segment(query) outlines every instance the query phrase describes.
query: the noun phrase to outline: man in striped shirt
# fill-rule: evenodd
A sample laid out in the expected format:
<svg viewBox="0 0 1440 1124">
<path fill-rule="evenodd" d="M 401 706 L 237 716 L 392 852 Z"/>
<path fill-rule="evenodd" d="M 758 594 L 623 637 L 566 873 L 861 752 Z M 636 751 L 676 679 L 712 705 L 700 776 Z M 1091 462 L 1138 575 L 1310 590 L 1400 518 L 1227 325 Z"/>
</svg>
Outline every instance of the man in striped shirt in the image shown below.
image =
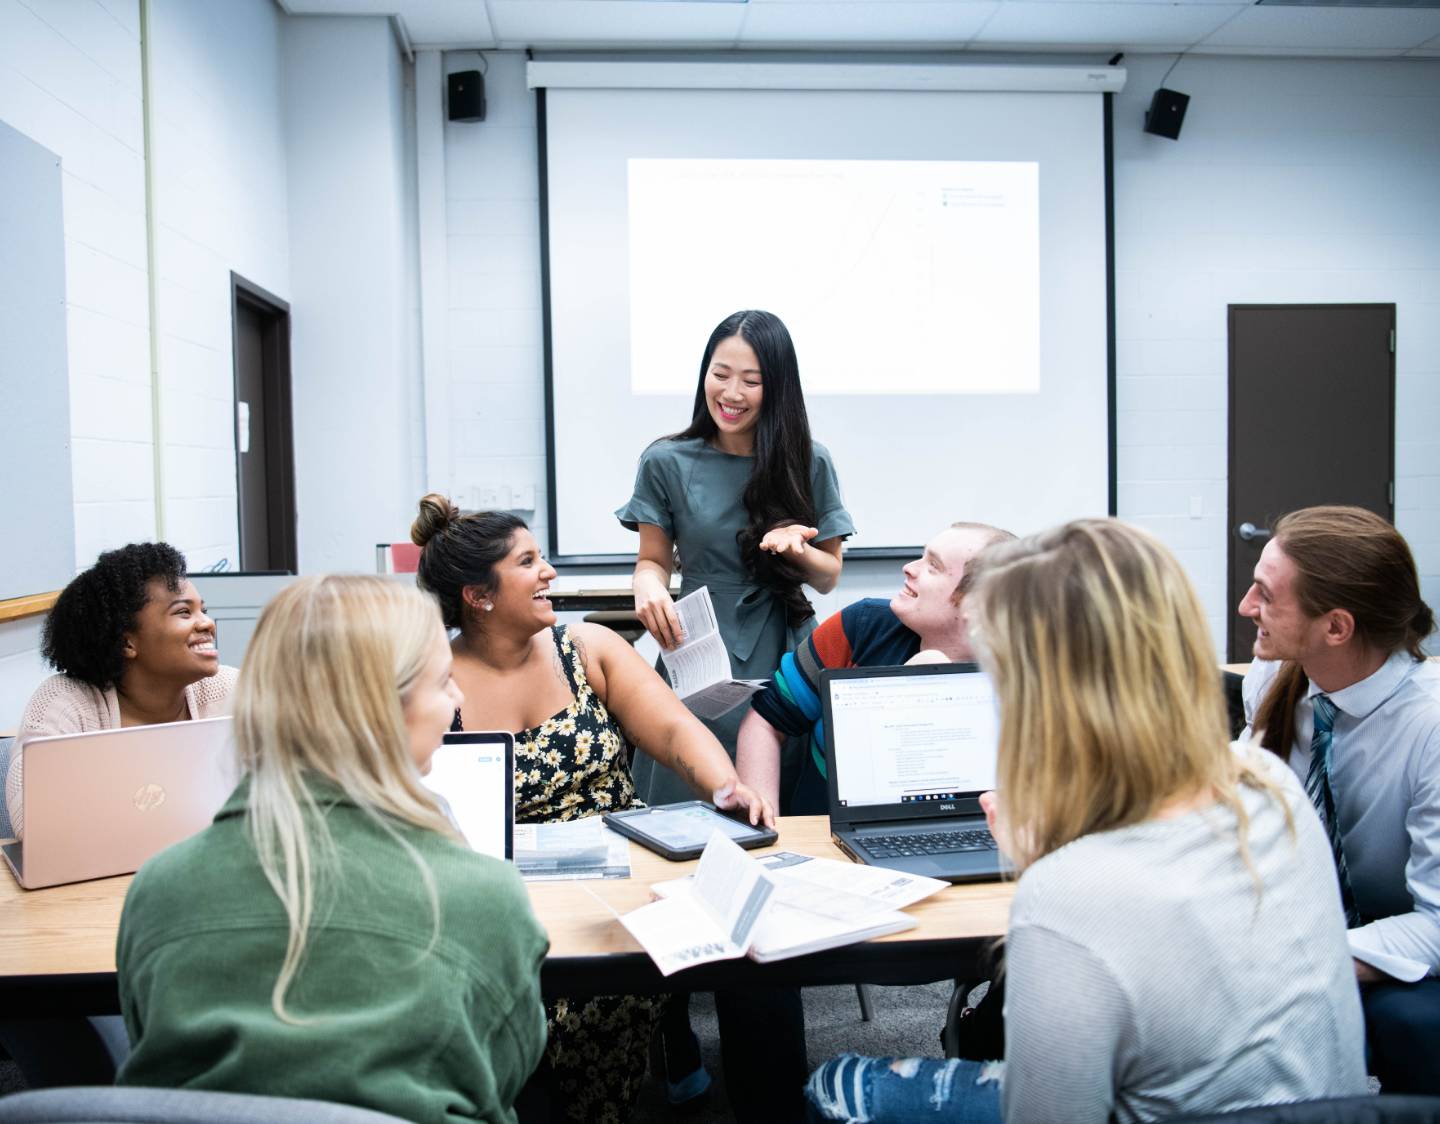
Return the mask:
<svg viewBox="0 0 1440 1124">
<path fill-rule="evenodd" d="M 827 810 L 822 704 L 819 692 L 821 671 L 837 668 L 892 666 L 912 662 L 968 661 L 972 658 L 962 604 L 971 583 L 970 561 L 990 544 L 1015 538 L 1011 533 L 986 524 L 958 522 L 940 532 L 927 544 L 922 557 L 903 567 L 903 588 L 890 600 L 866 599 L 851 604 L 824 621 L 795 651 L 784 656 L 770 683 L 752 698 L 752 707 L 739 729 L 736 764 L 740 779 L 779 805 L 781 743 L 788 736 L 809 735 L 797 782 L 783 805 L 786 814 L 824 814 Z"/>
</svg>

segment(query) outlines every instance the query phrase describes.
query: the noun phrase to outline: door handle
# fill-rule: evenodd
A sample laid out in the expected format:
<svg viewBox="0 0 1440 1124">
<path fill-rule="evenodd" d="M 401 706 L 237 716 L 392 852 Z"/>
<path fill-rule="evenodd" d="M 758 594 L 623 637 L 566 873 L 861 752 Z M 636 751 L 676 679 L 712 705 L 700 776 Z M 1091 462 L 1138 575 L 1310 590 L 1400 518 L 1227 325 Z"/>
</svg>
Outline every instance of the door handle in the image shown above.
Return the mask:
<svg viewBox="0 0 1440 1124">
<path fill-rule="evenodd" d="M 1270 529 L 1256 526 L 1252 523 L 1247 521 L 1240 524 L 1236 529 L 1236 533 L 1241 540 L 1248 542 L 1262 542 L 1271 536 Z"/>
</svg>

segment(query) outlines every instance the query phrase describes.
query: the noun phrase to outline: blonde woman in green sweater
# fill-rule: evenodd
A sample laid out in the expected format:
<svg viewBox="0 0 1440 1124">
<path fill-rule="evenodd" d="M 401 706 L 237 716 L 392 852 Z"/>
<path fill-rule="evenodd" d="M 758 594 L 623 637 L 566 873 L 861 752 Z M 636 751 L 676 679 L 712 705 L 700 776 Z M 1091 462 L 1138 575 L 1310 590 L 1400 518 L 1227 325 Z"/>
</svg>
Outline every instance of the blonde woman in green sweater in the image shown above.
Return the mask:
<svg viewBox="0 0 1440 1124">
<path fill-rule="evenodd" d="M 286 589 L 263 611 L 242 671 L 234 712 L 243 781 L 209 828 L 145 864 L 127 895 L 117 951 L 121 1005 L 134 1048 L 118 1082 L 315 1098 L 354 1104 L 415 1121 L 513 1121 L 513 1101 L 541 1055 L 546 1031 L 538 975 L 547 944 L 513 868 L 469 850 L 419 780 L 462 698 L 451 677 L 449 648 L 434 601 L 416 590 L 373 577 L 305 578 Z"/>
</svg>

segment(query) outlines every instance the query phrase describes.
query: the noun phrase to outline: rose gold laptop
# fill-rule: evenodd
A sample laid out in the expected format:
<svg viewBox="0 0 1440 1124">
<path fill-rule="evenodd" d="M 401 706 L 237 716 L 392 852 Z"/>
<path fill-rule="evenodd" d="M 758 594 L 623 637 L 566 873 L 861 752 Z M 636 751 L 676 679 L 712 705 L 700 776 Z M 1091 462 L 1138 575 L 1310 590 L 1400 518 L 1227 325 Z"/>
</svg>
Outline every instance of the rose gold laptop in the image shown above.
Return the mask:
<svg viewBox="0 0 1440 1124">
<path fill-rule="evenodd" d="M 135 872 L 151 856 L 207 826 L 234 788 L 238 772 L 230 717 L 37 738 L 25 744 L 23 766 L 24 840 L 3 846 L 5 857 L 22 887 L 32 889 Z"/>
</svg>

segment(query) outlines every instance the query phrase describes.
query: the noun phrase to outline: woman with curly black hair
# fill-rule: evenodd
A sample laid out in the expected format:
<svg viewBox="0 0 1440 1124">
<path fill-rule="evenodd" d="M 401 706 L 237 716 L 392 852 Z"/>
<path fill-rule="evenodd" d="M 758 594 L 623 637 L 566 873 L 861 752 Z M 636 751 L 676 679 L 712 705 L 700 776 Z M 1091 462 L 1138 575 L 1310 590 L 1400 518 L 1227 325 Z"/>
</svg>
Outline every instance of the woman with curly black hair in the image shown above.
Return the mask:
<svg viewBox="0 0 1440 1124">
<path fill-rule="evenodd" d="M 61 673 L 44 680 L 26 705 L 6 779 L 5 796 L 15 836 L 23 835 L 22 778 L 24 745 L 37 737 L 214 717 L 228 713 L 237 669 L 221 666 L 215 643 L 215 629 L 193 584 L 187 578 L 183 554 L 165 543 L 141 543 L 102 553 L 94 565 L 68 583 L 45 621 L 41 654 Z"/>
</svg>

